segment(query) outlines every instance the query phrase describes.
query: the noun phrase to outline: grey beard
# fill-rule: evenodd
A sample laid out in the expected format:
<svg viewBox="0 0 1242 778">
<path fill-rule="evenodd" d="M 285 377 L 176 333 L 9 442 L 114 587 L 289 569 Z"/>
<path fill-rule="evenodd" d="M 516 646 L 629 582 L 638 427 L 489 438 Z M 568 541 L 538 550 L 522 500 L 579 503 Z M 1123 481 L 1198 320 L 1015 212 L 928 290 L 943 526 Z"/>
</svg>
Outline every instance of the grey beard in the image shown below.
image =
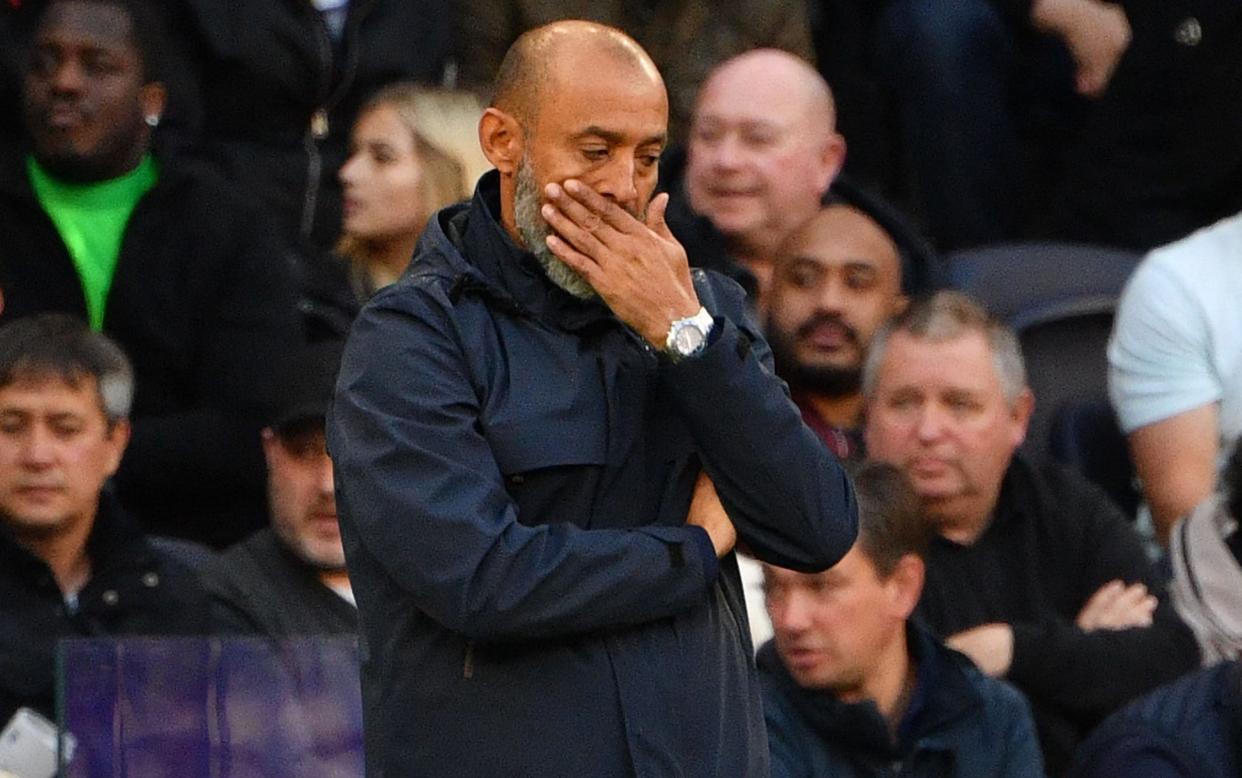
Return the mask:
<svg viewBox="0 0 1242 778">
<path fill-rule="evenodd" d="M 517 228 L 527 248 L 539 261 L 549 279 L 556 285 L 575 297 L 582 299 L 590 299 L 598 296 L 595 290 L 581 275 L 553 253 L 546 243 L 546 239 L 552 232 L 540 214 L 540 200 L 532 168 L 524 158 L 517 170 L 514 209 Z"/>
</svg>

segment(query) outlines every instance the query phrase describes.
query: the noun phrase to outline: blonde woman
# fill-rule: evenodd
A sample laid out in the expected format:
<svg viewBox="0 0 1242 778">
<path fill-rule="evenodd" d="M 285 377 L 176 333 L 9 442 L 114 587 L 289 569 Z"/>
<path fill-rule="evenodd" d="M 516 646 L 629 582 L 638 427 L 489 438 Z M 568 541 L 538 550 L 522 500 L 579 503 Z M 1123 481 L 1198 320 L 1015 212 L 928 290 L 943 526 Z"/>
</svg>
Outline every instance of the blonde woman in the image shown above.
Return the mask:
<svg viewBox="0 0 1242 778">
<path fill-rule="evenodd" d="M 408 264 L 427 221 L 438 209 L 465 198 L 485 163 L 477 147 L 476 123 L 482 110 L 476 99 L 464 93 L 431 90 L 400 82 L 379 90 L 362 108 L 353 129 L 349 156 L 339 173 L 343 191 L 343 223 L 338 252 L 350 262 L 353 287 L 361 301 L 397 279 Z"/>
</svg>

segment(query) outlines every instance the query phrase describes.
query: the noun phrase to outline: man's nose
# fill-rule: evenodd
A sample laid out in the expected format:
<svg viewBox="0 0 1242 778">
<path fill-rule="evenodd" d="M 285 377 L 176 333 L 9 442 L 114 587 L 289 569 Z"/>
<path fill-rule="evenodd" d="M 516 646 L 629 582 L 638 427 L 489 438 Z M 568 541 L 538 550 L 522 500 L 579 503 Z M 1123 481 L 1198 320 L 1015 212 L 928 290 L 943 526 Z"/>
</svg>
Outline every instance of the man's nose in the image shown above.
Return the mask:
<svg viewBox="0 0 1242 778">
<path fill-rule="evenodd" d="M 85 73 L 79 62 L 72 58 L 67 58 L 56 66 L 49 81 L 52 92 L 59 94 L 76 94 L 83 90 L 85 83 Z"/>
<path fill-rule="evenodd" d="M 22 443 L 21 452 L 22 463 L 28 467 L 40 468 L 50 465 L 54 460 L 54 439 L 50 431 L 42 429 L 36 427 L 29 432 Z"/>
<path fill-rule="evenodd" d="M 846 304 L 844 284 L 832 278 L 828 278 L 820 283 L 816 300 L 819 311 L 840 314 L 846 309 Z"/>
<path fill-rule="evenodd" d="M 919 439 L 925 441 L 932 441 L 939 438 L 945 433 L 947 420 L 944 410 L 934 403 L 925 403 L 920 410 L 917 425 L 917 434 Z"/>
<path fill-rule="evenodd" d="M 322 456 L 317 474 L 318 485 L 320 490 L 323 494 L 330 495 L 334 494 L 334 473 L 332 461 L 326 453 Z"/>
<path fill-rule="evenodd" d="M 711 160 L 714 167 L 729 170 L 735 169 L 741 165 L 743 158 L 743 152 L 740 140 L 734 133 L 726 133 L 711 146 Z"/>
<path fill-rule="evenodd" d="M 631 155 L 619 155 L 603 172 L 603 178 L 597 184 L 597 191 L 615 202 L 630 213 L 635 213 L 638 196 L 638 191 L 636 179 L 637 170 L 636 161 Z"/>
<path fill-rule="evenodd" d="M 806 629 L 809 625 L 809 604 L 805 595 L 796 591 L 785 594 L 778 608 L 773 609 L 772 617 L 774 628 L 787 632 L 797 633 Z"/>
</svg>

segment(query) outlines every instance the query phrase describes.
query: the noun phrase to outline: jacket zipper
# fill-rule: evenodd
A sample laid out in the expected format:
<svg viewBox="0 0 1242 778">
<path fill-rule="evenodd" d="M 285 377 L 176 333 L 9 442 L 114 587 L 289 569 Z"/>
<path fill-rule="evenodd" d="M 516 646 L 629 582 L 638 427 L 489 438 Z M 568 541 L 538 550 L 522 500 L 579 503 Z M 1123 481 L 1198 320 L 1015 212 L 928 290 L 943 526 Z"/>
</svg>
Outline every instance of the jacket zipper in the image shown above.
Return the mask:
<svg viewBox="0 0 1242 778">
<path fill-rule="evenodd" d="M 473 641 L 466 642 L 463 664 L 463 678 L 468 680 L 473 678 L 474 672 L 474 645 Z"/>
<path fill-rule="evenodd" d="M 362 20 L 373 3 L 363 3 L 349 9 L 343 37 L 344 69 L 334 90 L 332 86 L 334 63 L 332 44 L 324 21 L 314 10 L 310 9 L 322 71 L 319 106 L 312 114 L 304 136 L 304 146 L 307 156 L 307 174 L 300 228 L 301 235 L 309 240 L 313 231 L 323 164 L 319 145 L 330 133 L 329 113 L 340 101 L 348 91 L 356 74 L 359 58 L 358 31 Z"/>
</svg>

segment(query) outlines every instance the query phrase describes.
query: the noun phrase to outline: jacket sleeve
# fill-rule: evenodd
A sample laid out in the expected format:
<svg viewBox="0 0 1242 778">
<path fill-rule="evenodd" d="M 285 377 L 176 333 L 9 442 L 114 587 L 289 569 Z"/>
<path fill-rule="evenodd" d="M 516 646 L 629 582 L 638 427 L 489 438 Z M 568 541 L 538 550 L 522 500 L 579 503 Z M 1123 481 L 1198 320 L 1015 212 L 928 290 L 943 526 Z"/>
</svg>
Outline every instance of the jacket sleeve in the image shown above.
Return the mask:
<svg viewBox="0 0 1242 778">
<path fill-rule="evenodd" d="M 1100 493 L 1091 488 L 1075 495 L 1069 512 L 1083 527 L 1080 569 L 1084 574 L 1079 609 L 1099 587 L 1116 578 L 1128 583 L 1141 582 L 1161 598 L 1151 627 L 1084 632 L 1074 624 L 1076 614 L 1050 614 L 1040 622 L 1013 624 L 1014 649 L 1009 678 L 1038 700 L 1089 716 L 1101 716 L 1121 706 L 1125 702 L 1198 666 L 1199 654 L 1193 635 L 1178 617 L 1152 569 L 1137 534 L 1116 508 Z"/>
<path fill-rule="evenodd" d="M 718 572 L 707 534 L 701 528 L 681 526 L 626 529 L 583 529 L 569 522 L 530 526 L 520 523 L 491 448 L 479 428 L 480 402 L 469 379 L 462 343 L 453 327 L 447 299 L 439 289 L 401 287 L 396 294 L 381 293 L 360 315 L 346 348 L 329 425 L 329 445 L 335 466 L 339 512 L 345 533 L 354 533 L 365 554 L 431 618 L 470 639 L 491 641 L 564 636 L 658 620 L 704 602 Z"/>
<path fill-rule="evenodd" d="M 700 286 L 700 298 L 716 316 L 712 343 L 699 355 L 664 368 L 663 388 L 674 401 L 696 442 L 704 464 L 742 541 L 756 557 L 771 564 L 806 572 L 824 570 L 837 562 L 853 545 L 857 531 L 857 510 L 851 485 L 841 465 L 814 432 L 806 427 L 783 382 L 774 373 L 771 351 L 748 315 L 721 316 L 711 306 L 720 300 L 720 308 L 729 308 L 727 297 Z"/>
<path fill-rule="evenodd" d="M 995 775 L 999 778 L 1041 778 L 1045 776 L 1042 754 L 1029 705 L 1024 696 L 1007 683 L 996 681 L 999 691 L 993 694 L 988 706 L 989 717 L 1005 728 L 1001 734 L 1004 752 Z"/>
</svg>

